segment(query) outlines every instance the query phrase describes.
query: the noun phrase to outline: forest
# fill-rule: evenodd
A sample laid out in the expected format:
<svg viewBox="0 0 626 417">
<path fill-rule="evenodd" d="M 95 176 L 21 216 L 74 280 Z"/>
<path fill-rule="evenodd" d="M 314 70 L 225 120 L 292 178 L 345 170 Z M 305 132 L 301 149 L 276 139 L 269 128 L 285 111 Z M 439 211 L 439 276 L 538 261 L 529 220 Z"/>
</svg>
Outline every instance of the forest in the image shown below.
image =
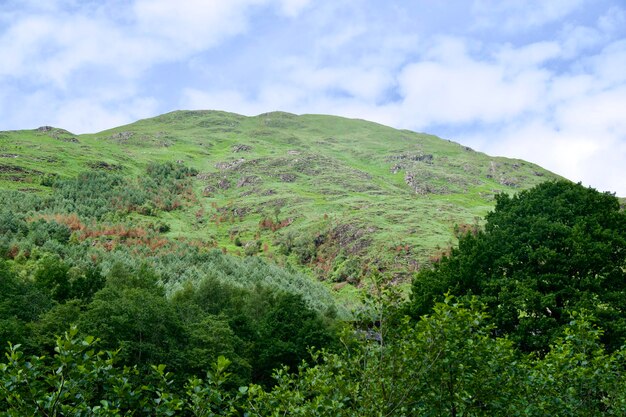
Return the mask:
<svg viewBox="0 0 626 417">
<path fill-rule="evenodd" d="M 137 179 L 106 171 L 87 172 L 71 179 L 50 175 L 43 179 L 49 194 L 0 191 L 0 339 L 5 353 L 0 362 L 0 415 L 87 416 L 546 416 L 626 415 L 626 298 L 626 214 L 615 196 L 562 180 L 548 181 L 514 195 L 497 194 L 495 209 L 486 216 L 484 226 L 457 229 L 458 242 L 433 264 L 414 273 L 408 297 L 385 270 L 370 268 L 363 282 L 360 309 L 346 314 L 324 287 L 295 267 L 281 266 L 259 256 L 231 256 L 205 241 L 166 238 L 170 226 L 161 220 L 145 221 L 150 213 L 179 210 L 195 198 L 189 179 L 198 172 L 179 163 L 150 164 Z"/>
</svg>

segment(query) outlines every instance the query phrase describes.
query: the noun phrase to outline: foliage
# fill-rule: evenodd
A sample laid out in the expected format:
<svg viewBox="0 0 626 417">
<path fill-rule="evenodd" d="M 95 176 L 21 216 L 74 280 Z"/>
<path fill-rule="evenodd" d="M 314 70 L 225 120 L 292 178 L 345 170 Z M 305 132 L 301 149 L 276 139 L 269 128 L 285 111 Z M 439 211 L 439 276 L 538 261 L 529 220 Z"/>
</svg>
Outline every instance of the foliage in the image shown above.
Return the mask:
<svg viewBox="0 0 626 417">
<path fill-rule="evenodd" d="M 81 338 L 74 327 L 57 341 L 53 356 L 26 357 L 17 345 L 8 347 L 5 361 L 0 363 L 0 415 L 13 416 L 30 415 L 115 416 L 119 415 L 262 416 L 292 415 L 297 416 L 479 416 L 542 416 L 549 415 L 572 416 L 621 415 L 626 411 L 626 361 L 623 350 L 607 353 L 599 340 L 602 332 L 592 324 L 588 313 L 576 313 L 544 357 L 520 353 L 507 338 L 491 337 L 493 328 L 484 309 L 477 305 L 464 305 L 447 295 L 444 302 L 435 304 L 432 314 L 415 323 L 407 317 L 399 319 L 399 307 L 392 298 L 382 299 L 380 307 L 389 312 L 389 322 L 379 324 L 382 328 L 393 323 L 386 337 L 374 338 L 360 333 L 346 332 L 343 337 L 344 348 L 333 353 L 326 350 L 312 351 L 312 363 L 302 362 L 294 374 L 285 367 L 274 372 L 275 385 L 268 389 L 256 384 L 230 389 L 231 361 L 219 355 L 211 364 L 204 380 L 194 376 L 183 382 L 162 365 L 148 367 L 140 372 L 137 367 L 120 366 L 117 352 L 103 351 L 95 345 L 100 342 L 92 337 Z"/>
<path fill-rule="evenodd" d="M 598 340 L 599 331 L 592 326 L 586 315 L 578 315 L 565 329 L 565 333 L 543 358 L 519 353 L 508 339 L 489 336 L 493 329 L 485 312 L 480 308 L 455 303 L 451 296 L 436 304 L 431 315 L 424 317 L 416 324 L 406 318 L 400 327 L 394 327 L 395 337 L 384 343 L 362 339 L 342 353 L 321 352 L 314 354 L 315 366 L 303 364 L 296 375 L 283 371 L 276 372 L 277 385 L 268 392 L 255 385 L 249 389 L 247 409 L 251 416 L 278 416 L 289 410 L 290 415 L 313 416 L 481 416 L 539 416 L 552 415 L 575 416 L 620 415 L 624 412 L 625 380 L 623 351 L 607 354 Z"/>
<path fill-rule="evenodd" d="M 32 213 L 3 216 L 6 233 L 1 237 L 10 263 L 0 262 L 0 342 L 20 343 L 28 354 L 40 355 L 53 352 L 56 337 L 72 323 L 99 337 L 102 346 L 110 350 L 122 348 L 117 361 L 144 372 L 152 363 L 163 363 L 177 370 L 177 383 L 191 377 L 200 377 L 220 355 L 227 355 L 231 363 L 230 388 L 254 382 L 271 384 L 272 369 L 287 364 L 296 367 L 300 361 L 308 359 L 307 346 L 331 347 L 336 339 L 334 303 L 327 290 L 304 275 L 287 271 L 257 257 L 239 259 L 198 245 L 170 240 L 167 246 L 154 249 L 143 246 L 143 234 L 130 235 L 128 228 L 108 223 L 114 217 L 110 207 L 99 214 L 104 200 L 92 199 L 81 200 L 81 177 L 73 182 L 67 179 L 55 181 L 55 191 L 43 206 L 56 210 L 60 207 L 81 207 L 82 218 L 75 214 L 46 213 L 44 208 L 31 204 Z M 177 165 L 151 165 L 146 181 L 153 181 L 158 189 L 165 184 L 183 184 L 193 171 Z M 114 188 L 128 183 L 126 179 L 116 179 L 116 173 L 87 176 L 85 188 L 97 196 L 120 193 L 122 189 L 94 192 L 110 186 Z"/>
<path fill-rule="evenodd" d="M 357 416 L 366 415 L 625 415 L 624 351 L 620 350 L 623 270 L 623 218 L 616 214 L 612 199 L 552 185 L 511 198 L 500 195 L 484 232 L 458 226 L 475 234 L 461 237 L 459 250 L 416 280 L 410 306 L 418 321 L 406 318 L 402 293 L 382 282 L 401 279 L 451 237 L 451 222 L 468 222 L 491 205 L 492 190 L 512 190 L 493 170 L 515 176 L 522 188 L 541 181 L 542 169 L 522 162 L 489 157 L 436 138 L 348 120 L 274 113 L 251 118 L 212 112 L 178 112 L 128 126 L 129 131 L 80 136 L 70 153 L 45 135 L 31 132 L 7 132 L 24 156 L 14 160 L 41 179 L 23 178 L 43 193 L 0 191 L 0 345 L 11 340 L 4 362 L 0 361 L 0 416 L 35 415 L 262 415 Z M 329 290 L 306 274 L 313 267 L 325 281 L 356 283 L 369 272 L 372 282 L 353 316 L 336 307 Z M 529 355 L 517 349 L 524 329 L 543 339 L 542 355 Z M 581 281 L 552 296 L 549 292 L 572 276 Z M 96 337 L 81 337 L 75 328 L 58 338 L 71 324 Z M 573 264 L 566 274 L 553 266 Z M 228 251 L 244 252 L 248 257 L 229 256 Z M 489 271 L 506 271 L 494 280 Z M 390 276 L 372 273 L 378 266 Z M 431 193 L 426 200 L 414 191 Z M 232 146 L 248 139 L 251 145 Z M 547 304 L 553 315 L 542 313 Z M 290 268 L 294 261 L 306 267 Z"/>
<path fill-rule="evenodd" d="M 626 285 L 626 214 L 620 211 L 617 199 L 612 195 L 600 193 L 593 189 L 563 181 L 545 183 L 515 196 L 498 195 L 495 210 L 487 216 L 485 230 L 475 234 L 469 233 L 461 237 L 458 246 L 432 269 L 420 272 L 413 281 L 411 300 L 413 313 L 416 317 L 429 311 L 434 300 L 441 299 L 443 293 L 449 291 L 457 295 L 475 295 L 487 305 L 500 334 L 506 333 L 525 351 L 546 351 L 568 321 L 570 312 L 585 309 L 590 310 L 605 328 L 602 340 L 611 349 L 619 349 L 626 336 L 626 305 L 623 295 Z"/>
<path fill-rule="evenodd" d="M 32 283 L 21 280 L 12 272 L 4 261 L 0 260 L 0 341 L 4 342 L 8 341 L 12 341 L 17 343 L 25 339 L 27 333 L 26 324 L 35 320 L 44 312 L 51 307 L 52 302 L 40 288 Z"/>
<path fill-rule="evenodd" d="M 19 345 L 11 346 L 6 355 L 7 361 L 0 364 L 0 390 L 3 394 L 0 398 L 0 415 L 11 416 L 38 415 L 47 416 L 114 416 L 125 415 L 148 416 L 171 416 L 182 407 L 181 401 L 168 392 L 171 374 L 166 373 L 163 366 L 153 366 L 151 377 L 147 378 L 145 384 L 137 383 L 137 368 L 121 368 L 115 365 L 115 353 L 102 351 L 95 348 L 96 339 L 92 337 L 80 338 L 76 328 L 72 328 L 65 336 L 57 339 L 55 353 L 51 358 L 33 356 L 27 359 L 19 349 Z"/>
</svg>

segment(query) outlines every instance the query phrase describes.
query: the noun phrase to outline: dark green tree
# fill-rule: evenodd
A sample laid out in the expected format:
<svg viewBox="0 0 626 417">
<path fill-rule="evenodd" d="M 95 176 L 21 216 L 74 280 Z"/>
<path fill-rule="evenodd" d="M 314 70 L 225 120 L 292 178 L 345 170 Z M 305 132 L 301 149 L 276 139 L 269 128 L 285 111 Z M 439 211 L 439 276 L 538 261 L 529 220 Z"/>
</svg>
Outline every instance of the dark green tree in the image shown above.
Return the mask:
<svg viewBox="0 0 626 417">
<path fill-rule="evenodd" d="M 268 384 L 273 370 L 282 366 L 286 366 L 293 370 L 304 360 L 310 357 L 308 349 L 314 347 L 318 348 L 326 347 L 331 348 L 335 338 L 332 329 L 320 314 L 306 305 L 301 296 L 285 293 L 280 293 L 271 296 L 271 300 L 258 325 L 259 335 L 254 348 L 253 375 L 256 381 Z"/>
<path fill-rule="evenodd" d="M 47 294 L 38 286 L 29 281 L 22 280 L 13 274 L 5 262 L 0 259 L 0 343 L 5 344 L 8 340 L 16 343 L 20 343 L 24 341 L 28 331 L 27 324 L 39 319 L 40 315 L 52 307 L 53 302 Z"/>
<path fill-rule="evenodd" d="M 143 288 L 116 288 L 108 286 L 98 292 L 81 317 L 79 325 L 89 333 L 96 334 L 101 338 L 104 346 L 110 349 L 124 348 L 119 358 L 129 365 L 145 366 L 156 363 L 176 363 L 177 353 L 182 343 L 183 329 L 174 309 L 165 297 Z"/>
<path fill-rule="evenodd" d="M 69 266 L 61 259 L 57 256 L 50 254 L 46 254 L 38 261 L 34 276 L 34 281 L 56 301 L 63 302 L 69 298 L 71 293 L 71 287 L 68 276 Z"/>
<path fill-rule="evenodd" d="M 605 329 L 602 340 L 612 350 L 622 345 L 626 334 L 626 299 L 623 295 L 626 288 L 626 216 L 620 209 L 618 200 L 612 195 L 565 181 L 545 182 L 512 197 L 505 194 L 497 195 L 495 210 L 486 216 L 485 230 L 460 236 L 458 247 L 431 269 L 420 272 L 413 281 L 411 300 L 412 313 L 416 317 L 429 312 L 435 300 L 439 300 L 446 291 L 459 296 L 475 295 L 487 305 L 499 332 L 508 334 L 525 351 L 545 351 L 567 322 L 571 311 L 589 310 Z"/>
</svg>

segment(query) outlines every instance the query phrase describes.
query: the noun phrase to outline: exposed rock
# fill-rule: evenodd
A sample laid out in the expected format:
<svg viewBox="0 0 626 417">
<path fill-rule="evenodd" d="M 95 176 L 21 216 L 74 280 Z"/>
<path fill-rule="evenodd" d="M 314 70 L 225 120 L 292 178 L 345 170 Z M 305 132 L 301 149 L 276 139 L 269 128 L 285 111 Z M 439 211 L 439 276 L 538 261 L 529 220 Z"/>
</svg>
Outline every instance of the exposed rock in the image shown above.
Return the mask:
<svg viewBox="0 0 626 417">
<path fill-rule="evenodd" d="M 245 188 L 245 191 L 242 191 L 239 195 L 240 197 L 244 197 L 252 195 L 262 195 L 261 190 L 261 188 L 252 186 L 254 187 Z"/>
<path fill-rule="evenodd" d="M 512 187 L 516 187 L 519 185 L 518 182 L 517 178 L 507 178 L 501 177 L 499 183 L 502 185 Z"/>
<path fill-rule="evenodd" d="M 337 242 L 340 247 L 345 250 L 347 254 L 353 255 L 361 253 L 370 246 L 371 242 L 369 235 L 377 230 L 375 227 L 371 226 L 367 228 L 360 227 L 360 226 L 348 223 L 339 225 L 330 231 L 329 236 L 332 241 Z M 315 244 L 319 246 L 318 242 Z"/>
<path fill-rule="evenodd" d="M 430 176 L 422 178 L 417 173 L 413 172 L 407 172 L 405 176 L 405 183 L 415 191 L 415 193 L 422 195 L 431 194 L 447 194 L 451 192 L 447 187 L 443 186 L 439 186 L 435 185 L 427 180 L 440 180 L 444 179 L 448 182 L 452 180 L 450 178 L 440 177 L 442 178 Z"/>
<path fill-rule="evenodd" d="M 410 187 L 418 194 L 425 194 L 434 193 L 434 191 L 429 185 L 419 181 L 415 173 L 411 172 L 407 172 L 405 176 L 405 183 Z"/>
<path fill-rule="evenodd" d="M 238 217 L 244 217 L 249 211 L 250 210 L 246 207 L 236 207 L 232 209 L 232 214 Z"/>
<path fill-rule="evenodd" d="M 390 168 L 390 172 L 393 174 L 395 174 L 402 170 L 406 170 L 406 166 L 402 164 L 395 164 Z"/>
<path fill-rule="evenodd" d="M 80 143 L 78 139 L 75 137 L 57 137 L 57 139 L 58 139 L 65 142 L 74 143 Z"/>
<path fill-rule="evenodd" d="M 254 170 L 256 166 L 257 166 L 261 163 L 267 161 L 263 159 L 253 159 L 251 160 L 246 160 L 238 164 L 232 168 L 235 171 L 239 171 L 246 172 L 250 169 Z"/>
<path fill-rule="evenodd" d="M 368 173 L 363 171 L 355 170 L 352 172 L 358 177 L 365 180 L 371 180 L 372 178 L 371 174 Z"/>
<path fill-rule="evenodd" d="M 1 165 L 0 166 L 0 173 L 28 173 L 29 171 L 19 166 Z"/>
<path fill-rule="evenodd" d="M 0 158 L 16 158 L 19 156 L 16 154 L 0 154 Z"/>
<path fill-rule="evenodd" d="M 129 131 L 123 131 L 121 132 L 115 133 L 110 136 L 110 138 L 114 140 L 125 141 L 129 139 L 133 136 L 134 136 L 134 133 Z"/>
<path fill-rule="evenodd" d="M 87 165 L 94 169 L 102 169 L 112 171 L 118 171 L 122 169 L 123 168 L 119 165 L 115 164 L 110 164 L 106 162 L 102 161 L 97 161 L 99 162 L 92 162 Z"/>
<path fill-rule="evenodd" d="M 245 152 L 250 151 L 252 148 L 253 147 L 243 144 L 237 144 L 232 146 L 232 153 Z"/>
<path fill-rule="evenodd" d="M 280 174 L 279 177 L 282 182 L 293 182 L 296 180 L 296 176 L 292 174 Z"/>
<path fill-rule="evenodd" d="M 287 153 L 290 155 L 299 155 L 300 153 L 299 151 L 295 150 L 289 150 Z"/>
<path fill-rule="evenodd" d="M 218 162 L 215 165 L 216 168 L 223 171 L 233 169 L 242 164 L 245 160 L 244 158 L 240 158 L 240 159 L 233 161 Z"/>
<path fill-rule="evenodd" d="M 330 159 L 321 157 L 318 154 L 313 156 L 307 156 L 300 158 L 294 159 L 291 163 L 292 169 L 296 171 L 303 174 L 313 176 L 319 175 L 325 171 L 332 171 L 336 163 Z"/>
<path fill-rule="evenodd" d="M 70 132 L 66 130 L 49 126 L 41 126 L 35 130 L 40 133 L 46 133 L 50 137 L 66 142 L 79 143 L 78 139 Z"/>
<path fill-rule="evenodd" d="M 223 189 L 221 190 L 226 190 L 231 188 L 231 183 L 227 178 L 223 178 L 219 180 L 217 184 L 218 188 Z"/>
<path fill-rule="evenodd" d="M 215 193 L 216 189 L 214 186 L 208 185 L 203 189 L 203 196 L 208 197 Z"/>
<path fill-rule="evenodd" d="M 399 155 L 394 155 L 389 158 L 389 159 L 394 160 L 400 160 L 418 162 L 432 163 L 433 161 L 433 155 L 431 154 L 401 154 Z"/>
<path fill-rule="evenodd" d="M 256 176 L 245 176 L 241 178 L 240 178 L 238 182 L 237 183 L 237 187 L 242 187 L 257 184 L 260 182 L 260 178 Z"/>
<path fill-rule="evenodd" d="M 15 174 L 13 175 L 5 176 L 4 179 L 16 182 L 24 182 L 28 179 L 24 175 L 42 175 L 43 173 L 39 171 L 27 169 L 19 166 L 4 165 L 0 165 L 0 173 L 5 174 Z"/>
</svg>

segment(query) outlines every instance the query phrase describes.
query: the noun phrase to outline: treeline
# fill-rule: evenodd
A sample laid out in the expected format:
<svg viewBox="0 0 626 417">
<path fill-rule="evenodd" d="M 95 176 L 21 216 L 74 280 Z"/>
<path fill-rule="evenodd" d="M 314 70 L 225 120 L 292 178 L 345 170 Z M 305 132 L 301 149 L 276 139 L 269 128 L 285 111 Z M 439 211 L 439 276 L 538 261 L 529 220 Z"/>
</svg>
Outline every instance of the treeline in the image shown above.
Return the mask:
<svg viewBox="0 0 626 417">
<path fill-rule="evenodd" d="M 235 287 L 207 277 L 197 285 L 190 285 L 168 297 L 148 266 L 142 265 L 135 270 L 129 270 L 118 263 L 104 278 L 96 268 L 86 271 L 81 280 L 66 280 L 68 270 L 57 258 L 43 258 L 32 280 L 21 279 L 10 271 L 4 262 L 0 264 L 0 339 L 21 345 L 21 349 L 28 355 L 53 355 L 57 336 L 67 330 L 69 325 L 77 325 L 85 334 L 98 335 L 101 347 L 111 350 L 122 348 L 117 358 L 123 365 L 149 368 L 151 364 L 164 364 L 176 371 L 180 379 L 203 375 L 219 355 L 226 355 L 233 363 L 233 384 L 244 385 L 252 381 L 266 385 L 270 383 L 272 370 L 285 364 L 295 368 L 303 359 L 308 359 L 308 346 L 331 346 L 337 341 L 333 316 L 324 315 L 308 306 L 301 296 L 258 285 L 250 288 Z"/>
<path fill-rule="evenodd" d="M 292 368 L 279 368 L 274 375 L 274 386 L 268 388 L 255 384 L 231 388 L 239 366 L 221 355 L 211 364 L 203 378 L 194 377 L 182 382 L 164 366 L 153 366 L 147 371 L 118 365 L 118 354 L 100 350 L 94 337 L 80 337 L 74 328 L 56 342 L 55 355 L 46 357 L 26 357 L 17 346 L 9 348 L 5 362 L 0 364 L 0 407 L 7 416 L 40 415 L 87 416 L 283 416 L 544 416 L 548 415 L 573 416 L 624 415 L 626 411 L 625 351 L 606 352 L 599 339 L 602 332 L 593 326 L 585 314 L 576 314 L 548 351 L 542 356 L 522 353 L 507 337 L 494 337 L 489 314 L 475 305 L 464 305 L 449 296 L 418 322 L 401 319 L 387 297 L 383 297 L 383 324 L 391 327 L 374 337 L 365 331 L 345 333 L 342 338 L 343 348 L 334 353 L 327 350 L 313 352 L 313 364 L 302 363 L 294 374 Z"/>
<path fill-rule="evenodd" d="M 132 213 L 156 214 L 155 210 L 175 210 L 193 199 L 189 176 L 195 173 L 179 164 L 149 165 L 145 176 L 138 179 L 124 177 L 114 173 L 90 172 L 73 179 L 47 178 L 52 191 L 47 197 L 15 192 L 0 192 L 0 285 L 0 344 L 5 347 L 8 341 L 19 344 L 26 355 L 53 355 L 56 335 L 64 334 L 70 325 L 77 325 L 83 333 L 98 335 L 102 349 L 121 349 L 117 359 L 124 365 L 147 369 L 153 364 L 164 364 L 176 371 L 178 380 L 204 375 L 209 365 L 221 354 L 231 361 L 232 387 L 251 383 L 270 384 L 272 370 L 285 364 L 295 367 L 309 356 L 307 348 L 333 346 L 337 343 L 337 311 L 328 292 L 304 275 L 283 269 L 255 257 L 243 259 L 225 255 L 210 244 L 166 238 L 162 229 L 134 221 Z"/>
<path fill-rule="evenodd" d="M 431 269 L 416 273 L 409 300 L 402 297 L 383 275 L 372 271 L 364 309 L 351 323 L 339 323 L 332 306 L 311 283 L 256 258 L 238 259 L 187 242 L 179 255 L 171 248 L 137 252 L 122 244 L 111 250 L 92 243 L 102 237 L 76 238 L 76 228 L 68 234 L 50 218 L 33 220 L 32 211 L 45 212 L 50 203 L 17 201 L 9 203 L 31 207 L 28 219 L 5 213 L 3 243 L 8 261 L 0 264 L 0 338 L 13 341 L 0 368 L 0 408 L 7 415 L 39 415 L 340 416 L 575 416 L 626 415 L 626 331 L 623 294 L 626 284 L 626 217 L 614 196 L 564 181 L 548 182 L 512 197 L 501 195 L 483 230 L 475 227 L 459 237 L 459 243 Z M 60 337 L 71 323 L 78 326 Z"/>
</svg>

